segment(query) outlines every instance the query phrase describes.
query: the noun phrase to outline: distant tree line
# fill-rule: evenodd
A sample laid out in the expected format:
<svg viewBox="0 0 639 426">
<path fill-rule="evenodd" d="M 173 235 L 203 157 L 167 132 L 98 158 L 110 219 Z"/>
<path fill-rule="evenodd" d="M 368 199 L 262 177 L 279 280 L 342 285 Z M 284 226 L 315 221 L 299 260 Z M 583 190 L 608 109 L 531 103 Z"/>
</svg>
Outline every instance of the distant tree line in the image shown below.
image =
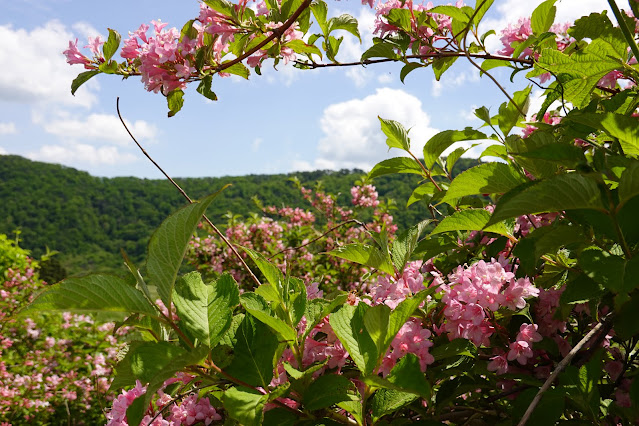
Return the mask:
<svg viewBox="0 0 639 426">
<path fill-rule="evenodd" d="M 169 214 L 186 203 L 169 181 L 128 177 L 104 178 L 59 165 L 31 161 L 18 156 L 2 155 L 0 159 L 0 232 L 13 236 L 16 230 L 20 231 L 21 246 L 30 249 L 37 258 L 51 250 L 60 251 L 58 257 L 62 265 L 72 274 L 81 272 L 117 269 L 122 263 L 120 251 L 124 250 L 133 261 L 139 263 L 144 257 L 151 233 Z M 226 220 L 222 217 L 228 212 L 245 216 L 260 209 L 250 200 L 257 196 L 263 205 L 288 206 L 310 208 L 292 182 L 286 182 L 286 178 L 296 177 L 305 187 L 313 187 L 320 181 L 324 191 L 338 195 L 338 202 L 343 205 L 350 204 L 350 187 L 366 173 L 360 170 L 298 172 L 287 175 L 253 175 L 233 177 L 175 179 L 189 195 L 196 199 L 216 191 L 227 184 L 231 184 L 208 210 L 208 216 L 223 227 Z M 419 177 L 410 174 L 396 175 L 378 177 L 373 182 L 381 197 L 396 200 L 397 209 L 392 213 L 400 230 L 429 216 L 425 203 L 416 203 L 407 208 L 406 204 Z M 455 173 L 470 167 L 478 161 L 461 159 L 456 165 Z"/>
</svg>

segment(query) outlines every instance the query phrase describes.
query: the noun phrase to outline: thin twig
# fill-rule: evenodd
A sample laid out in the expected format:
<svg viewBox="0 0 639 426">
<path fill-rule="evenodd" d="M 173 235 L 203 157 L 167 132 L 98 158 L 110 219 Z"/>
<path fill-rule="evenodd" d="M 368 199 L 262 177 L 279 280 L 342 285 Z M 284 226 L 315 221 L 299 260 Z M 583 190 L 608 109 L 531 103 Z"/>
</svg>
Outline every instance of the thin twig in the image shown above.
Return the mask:
<svg viewBox="0 0 639 426">
<path fill-rule="evenodd" d="M 317 241 L 325 236 L 331 232 L 341 227 L 350 223 L 355 223 L 369 232 L 365 224 L 360 221 L 356 219 L 350 219 L 337 225 L 331 228 L 319 236 L 299 246 L 286 248 L 274 254 L 268 258 L 269 261 L 280 254 L 289 251 L 296 251 Z"/>
<path fill-rule="evenodd" d="M 534 65 L 533 61 L 529 59 L 522 59 L 490 54 L 481 54 L 469 53 L 467 56 L 466 52 L 450 51 L 438 51 L 440 52 L 417 55 L 407 55 L 397 59 L 386 58 L 378 59 L 370 59 L 362 61 L 337 63 L 319 63 L 299 61 L 295 61 L 296 64 L 305 66 L 311 69 L 331 67 L 334 67 L 366 65 L 389 62 L 396 62 L 408 59 L 426 59 L 430 58 L 434 59 L 450 57 L 466 57 L 468 56 L 479 59 L 493 59 L 524 64 L 525 65 Z"/>
<path fill-rule="evenodd" d="M 518 425 L 519 426 L 524 426 L 530 418 L 534 410 L 540 401 L 542 396 L 550 387 L 558 375 L 563 371 L 565 367 L 569 365 L 578 352 L 594 338 L 597 333 L 601 331 L 604 327 L 609 329 L 612 325 L 612 314 L 609 313 L 601 319 L 601 321 L 591 330 L 587 333 L 558 365 L 539 390 L 532 401 Z M 607 332 L 605 329 L 603 332 Z"/>
<path fill-rule="evenodd" d="M 125 122 L 121 114 L 119 106 L 119 96 L 116 101 L 116 108 L 118 116 L 122 124 L 129 135 L 141 151 L 155 166 L 178 190 L 187 201 L 192 204 L 193 200 L 188 195 L 162 168 L 146 151 L 132 134 Z M 237 257 L 257 286 L 261 286 L 261 283 L 247 264 L 235 247 L 217 227 L 212 222 L 205 214 L 202 218 L 211 226 L 214 231 L 232 251 L 236 257 Z"/>
</svg>

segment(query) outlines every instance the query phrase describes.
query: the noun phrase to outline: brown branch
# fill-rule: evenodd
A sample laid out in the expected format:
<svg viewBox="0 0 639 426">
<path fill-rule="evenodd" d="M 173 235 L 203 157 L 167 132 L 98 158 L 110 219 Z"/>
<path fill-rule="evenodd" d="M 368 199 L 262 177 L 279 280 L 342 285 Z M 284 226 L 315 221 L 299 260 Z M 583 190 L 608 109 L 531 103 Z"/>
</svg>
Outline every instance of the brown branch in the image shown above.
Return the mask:
<svg viewBox="0 0 639 426">
<path fill-rule="evenodd" d="M 288 28 L 294 23 L 304 10 L 310 6 L 312 0 L 305 0 L 291 16 L 279 27 L 271 30 L 271 35 L 257 45 L 238 57 L 228 62 L 222 64 L 215 68 L 215 71 L 220 72 L 242 61 L 261 49 L 263 47 L 274 39 L 281 37 Z"/>
<path fill-rule="evenodd" d="M 178 190 L 187 201 L 192 204 L 193 200 L 188 195 L 162 168 L 146 151 L 132 134 L 125 122 L 121 114 L 119 106 L 119 96 L 116 101 L 116 108 L 118 116 L 122 124 L 129 135 L 142 152 L 155 166 Z M 211 226 L 214 231 L 232 251 L 247 271 L 258 287 L 262 284 L 247 264 L 235 247 L 213 223 L 205 214 L 202 218 Z M 170 306 L 166 308 L 170 310 Z"/>
<path fill-rule="evenodd" d="M 490 54 L 473 54 L 469 53 L 468 55 L 464 52 L 448 51 L 433 53 L 418 55 L 407 55 L 401 58 L 395 59 L 388 58 L 378 59 L 370 59 L 356 62 L 338 63 L 313 63 L 309 62 L 295 61 L 296 64 L 303 65 L 311 69 L 331 67 L 366 65 L 389 62 L 398 62 L 407 59 L 434 59 L 450 57 L 465 57 L 469 56 L 478 59 L 494 59 L 517 63 L 525 65 L 533 65 L 535 61 L 528 59 L 522 59 Z"/>
<path fill-rule="evenodd" d="M 524 426 L 530 418 L 534 410 L 540 401 L 542 396 L 550 387 L 556 378 L 572 360 L 582 348 L 588 344 L 593 339 L 597 333 L 601 331 L 605 334 L 612 326 L 612 314 L 609 313 L 601 319 L 601 321 L 589 332 L 577 344 L 557 366 L 552 373 L 544 383 L 537 393 L 517 426 Z"/>
<path fill-rule="evenodd" d="M 287 251 L 294 251 L 298 250 L 315 242 L 319 240 L 331 232 L 347 224 L 351 223 L 355 223 L 361 227 L 368 231 L 368 229 L 365 224 L 360 221 L 356 219 L 350 219 L 337 225 L 331 228 L 319 236 L 311 240 L 306 243 L 296 247 L 292 247 L 286 248 L 274 254 L 268 258 L 269 261 L 275 257 Z"/>
</svg>

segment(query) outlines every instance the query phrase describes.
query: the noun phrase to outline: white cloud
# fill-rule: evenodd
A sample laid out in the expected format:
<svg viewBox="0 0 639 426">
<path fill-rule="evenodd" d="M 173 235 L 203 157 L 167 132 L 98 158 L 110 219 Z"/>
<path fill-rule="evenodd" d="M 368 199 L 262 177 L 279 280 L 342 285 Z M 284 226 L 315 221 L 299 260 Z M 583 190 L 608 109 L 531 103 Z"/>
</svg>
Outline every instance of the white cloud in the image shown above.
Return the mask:
<svg viewBox="0 0 639 426">
<path fill-rule="evenodd" d="M 363 67 L 359 66 L 357 67 L 352 67 L 346 71 L 346 76 L 353 81 L 356 87 L 361 88 L 365 86 L 371 79 L 372 73 Z"/>
<path fill-rule="evenodd" d="M 387 84 L 393 81 L 394 81 L 394 79 L 390 73 L 386 74 L 381 74 L 377 77 L 377 81 L 381 84 Z"/>
<path fill-rule="evenodd" d="M 0 135 L 17 134 L 17 130 L 14 122 L 0 122 Z"/>
<path fill-rule="evenodd" d="M 252 150 L 255 152 L 257 152 L 262 144 L 263 143 L 263 139 L 259 137 L 255 139 L 254 140 L 252 144 Z"/>
<path fill-rule="evenodd" d="M 117 165 L 137 161 L 137 157 L 130 153 L 122 153 L 116 146 L 106 146 L 96 147 L 91 145 L 78 143 L 63 145 L 45 145 L 40 147 L 38 151 L 32 151 L 26 154 L 26 157 L 33 160 L 57 163 L 73 166 L 78 166 L 84 168 L 88 165 L 92 166 L 107 165 Z"/>
<path fill-rule="evenodd" d="M 461 71 L 463 72 L 456 73 L 450 72 L 443 74 L 439 81 L 433 79 L 431 91 L 432 96 L 437 97 L 441 96 L 444 92 L 471 82 L 479 82 L 480 80 L 478 73 L 470 71 Z"/>
<path fill-rule="evenodd" d="M 375 16 L 374 12 L 370 9 L 362 8 L 359 14 L 356 18 L 358 22 L 358 27 L 362 40 L 362 45 L 357 38 L 349 33 L 341 31 L 335 33 L 335 36 L 340 35 L 344 35 L 344 39 L 341 44 L 337 57 L 342 62 L 350 62 L 359 61 L 363 52 L 372 46 L 372 41 Z M 335 11 L 336 16 L 340 14 L 340 11 Z"/>
<path fill-rule="evenodd" d="M 4 148 L 0 147 L 0 155 L 7 155 L 8 153 Z"/>
<path fill-rule="evenodd" d="M 474 122 L 479 121 L 479 119 L 475 114 L 475 110 L 477 107 L 476 105 L 472 105 L 469 109 L 460 111 L 460 117 L 464 120 L 464 124 L 465 126 L 467 122 Z"/>
<path fill-rule="evenodd" d="M 68 117 L 63 113 L 56 117 L 45 117 L 35 113 L 33 119 L 34 123 L 42 125 L 44 131 L 66 141 L 85 142 L 95 142 L 100 141 L 125 146 L 130 146 L 132 142 L 130 137 L 122 125 L 118 117 L 114 115 L 104 114 L 91 114 L 82 119 Z M 132 122 L 125 120 L 133 135 L 141 142 L 147 143 L 152 142 L 156 139 L 158 131 L 155 125 L 142 120 Z"/>
<path fill-rule="evenodd" d="M 0 63 L 5 64 L 0 75 L 0 101 L 33 103 L 40 102 L 49 102 L 57 104 L 90 106 L 96 102 L 95 92 L 98 88 L 97 82 L 93 79 L 79 89 L 75 97 L 70 94 L 70 83 L 83 69 L 79 66 L 68 66 L 62 53 L 68 46 L 68 42 L 76 37 L 61 23 L 54 20 L 30 31 L 23 29 L 16 29 L 10 25 L 0 25 Z M 86 30 L 87 26 L 81 24 L 81 29 Z"/>
<path fill-rule="evenodd" d="M 77 22 L 72 25 L 72 29 L 73 29 L 76 35 L 80 40 L 78 44 L 79 47 L 84 46 L 84 41 L 88 40 L 89 37 L 93 37 L 100 36 L 103 41 L 107 38 L 102 34 L 93 26 L 86 22 Z"/>
<path fill-rule="evenodd" d="M 380 161 L 403 154 L 399 150 L 393 149 L 394 152 L 389 152 L 377 117 L 396 120 L 402 123 L 407 129 L 411 128 L 410 135 L 415 150 L 421 150 L 422 145 L 437 131 L 430 127 L 430 118 L 423 108 L 422 102 L 416 97 L 402 90 L 382 88 L 362 99 L 353 99 L 328 106 L 324 111 L 320 123 L 324 136 L 318 143 L 318 156 L 312 163 L 297 161 L 295 165 L 298 169 L 327 169 L 358 168 L 367 170 Z"/>
</svg>

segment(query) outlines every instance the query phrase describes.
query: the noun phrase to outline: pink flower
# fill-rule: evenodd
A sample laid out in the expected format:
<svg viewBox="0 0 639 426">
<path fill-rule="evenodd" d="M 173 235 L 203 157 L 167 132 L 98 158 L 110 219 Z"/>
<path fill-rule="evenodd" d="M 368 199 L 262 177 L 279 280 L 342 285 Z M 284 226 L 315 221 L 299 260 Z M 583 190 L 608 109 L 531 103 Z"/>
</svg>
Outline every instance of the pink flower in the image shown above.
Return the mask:
<svg viewBox="0 0 639 426">
<path fill-rule="evenodd" d="M 62 53 L 66 56 L 67 63 L 71 65 L 76 64 L 89 65 L 91 62 L 91 60 L 80 52 L 77 47 L 78 39 L 76 38 L 75 42 L 69 40 L 69 48 Z"/>
<path fill-rule="evenodd" d="M 492 357 L 487 367 L 488 371 L 495 371 L 497 375 L 504 374 L 508 372 L 509 366 L 506 356 L 502 354 Z"/>
</svg>

